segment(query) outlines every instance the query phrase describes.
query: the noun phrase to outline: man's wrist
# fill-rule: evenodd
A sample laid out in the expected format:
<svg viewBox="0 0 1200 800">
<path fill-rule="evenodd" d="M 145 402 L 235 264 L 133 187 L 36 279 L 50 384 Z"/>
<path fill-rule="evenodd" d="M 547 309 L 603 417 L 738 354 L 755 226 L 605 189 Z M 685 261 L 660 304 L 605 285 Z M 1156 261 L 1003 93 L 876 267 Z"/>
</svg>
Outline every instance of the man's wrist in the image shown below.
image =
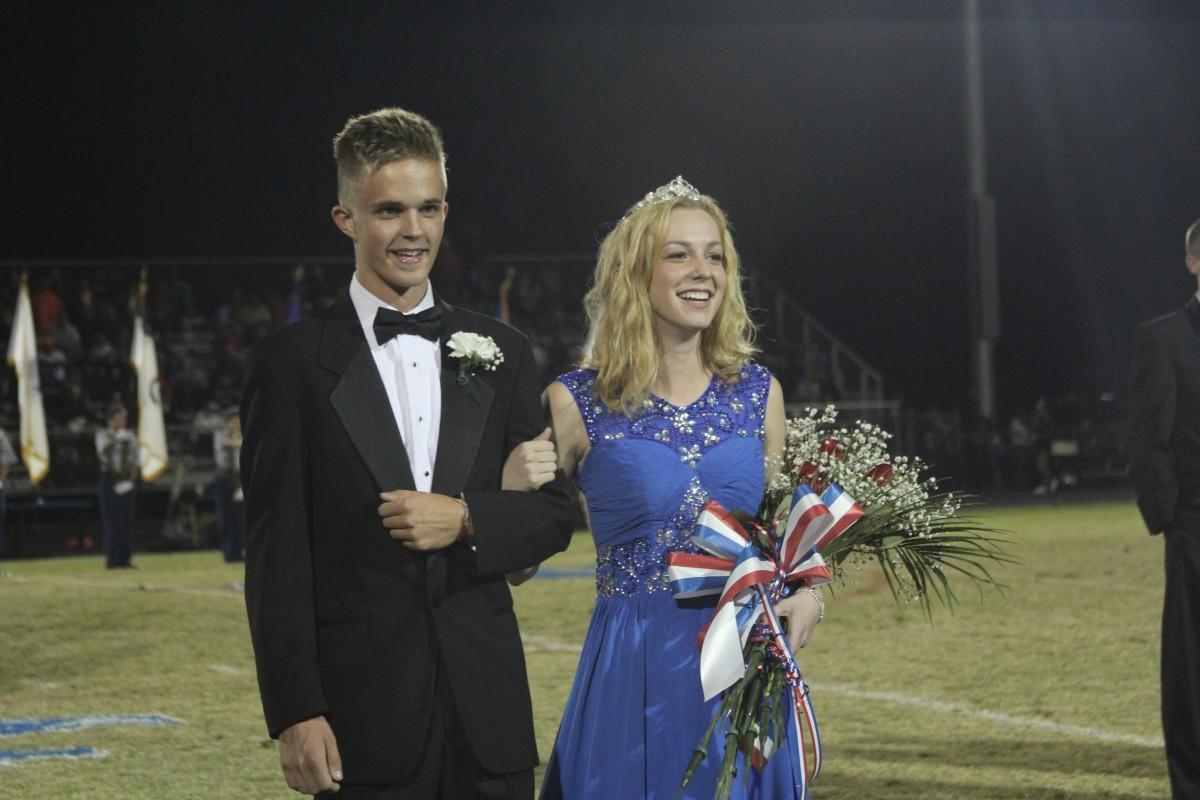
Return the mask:
<svg viewBox="0 0 1200 800">
<path fill-rule="evenodd" d="M 459 498 L 462 505 L 462 517 L 459 532 L 457 537 L 457 541 L 461 541 L 469 539 L 474 536 L 474 529 L 469 506 L 464 494 L 460 493 Z"/>
</svg>

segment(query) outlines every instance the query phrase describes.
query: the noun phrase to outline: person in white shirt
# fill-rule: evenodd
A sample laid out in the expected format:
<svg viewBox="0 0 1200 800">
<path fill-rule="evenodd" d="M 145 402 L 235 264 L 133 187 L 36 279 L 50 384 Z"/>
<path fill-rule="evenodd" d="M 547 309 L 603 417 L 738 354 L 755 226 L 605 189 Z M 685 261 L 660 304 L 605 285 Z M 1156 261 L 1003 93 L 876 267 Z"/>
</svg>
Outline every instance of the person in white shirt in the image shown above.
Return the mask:
<svg viewBox="0 0 1200 800">
<path fill-rule="evenodd" d="M 0 558 L 4 553 L 4 536 L 6 517 L 6 484 L 11 467 L 17 463 L 17 457 L 5 432 L 0 428 Z M 0 576 L 5 574 L 1 569 Z"/>
<path fill-rule="evenodd" d="M 493 318 L 450 305 L 437 296 L 428 278 L 442 238 L 447 211 L 445 162 L 440 133 L 427 119 L 403 109 L 386 109 L 351 119 L 334 140 L 339 192 L 332 220 L 353 243 L 356 271 L 332 307 L 263 338 L 254 346 L 242 402 L 242 483 L 245 495 L 247 609 L 268 733 L 279 740 L 280 765 L 289 786 L 303 793 L 346 799 L 531 798 L 537 754 L 524 656 L 506 575 L 524 570 L 567 546 L 575 523 L 569 484 L 557 467 L 540 398 L 540 375 L 527 337 Z M 542 458 L 543 477 L 529 476 L 523 448 Z"/>
<path fill-rule="evenodd" d="M 242 442 L 240 419 L 236 408 L 226 411 L 225 424 L 214 432 L 213 439 L 215 470 L 213 485 L 214 504 L 220 529 L 221 547 L 226 564 L 243 562 L 243 496 L 240 477 L 240 453 Z"/>
<path fill-rule="evenodd" d="M 99 468 L 98 498 L 102 529 L 102 536 L 107 568 L 131 568 L 135 539 L 137 485 L 139 465 L 139 449 L 136 437 L 127 427 L 127 411 L 119 404 L 110 410 L 106 426 L 95 433 L 95 444 Z"/>
</svg>

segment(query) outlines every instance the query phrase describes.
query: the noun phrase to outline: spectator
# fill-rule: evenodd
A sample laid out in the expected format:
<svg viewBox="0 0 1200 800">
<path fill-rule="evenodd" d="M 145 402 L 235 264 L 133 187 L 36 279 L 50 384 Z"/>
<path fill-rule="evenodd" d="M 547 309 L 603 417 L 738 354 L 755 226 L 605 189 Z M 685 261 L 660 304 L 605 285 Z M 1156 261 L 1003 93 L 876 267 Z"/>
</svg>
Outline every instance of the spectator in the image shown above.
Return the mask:
<svg viewBox="0 0 1200 800">
<path fill-rule="evenodd" d="M 213 433 L 213 443 L 216 472 L 213 486 L 214 500 L 220 533 L 221 546 L 226 564 L 244 561 L 243 544 L 243 495 L 240 478 L 240 453 L 242 442 L 240 419 L 236 407 L 226 412 L 224 424 Z"/>
<path fill-rule="evenodd" d="M 41 336 L 53 335 L 58 329 L 64 318 L 64 304 L 56 289 L 59 282 L 59 274 L 56 270 L 44 281 L 39 289 L 34 292 L 31 301 L 32 310 L 36 329 Z"/>
<path fill-rule="evenodd" d="M 1031 477 L 1034 473 L 1033 459 L 1035 439 L 1027 424 L 1023 414 L 1018 413 L 1011 418 L 1009 425 L 1009 473 L 1012 487 L 1021 490 L 1027 489 L 1031 482 Z"/>
<path fill-rule="evenodd" d="M 109 413 L 107 426 L 97 431 L 95 441 L 100 471 L 98 493 L 107 568 L 130 568 L 134 542 L 139 455 L 136 437 L 126 428 L 127 413 L 122 406 L 114 406 Z"/>
<path fill-rule="evenodd" d="M 17 463 L 16 455 L 4 430 L 0 428 L 0 557 L 4 556 L 4 531 L 6 519 L 6 483 L 11 467 Z M 0 568 L 0 578 L 5 575 L 4 571 Z"/>
<path fill-rule="evenodd" d="M 1034 439 L 1034 450 L 1035 466 L 1039 481 L 1033 492 L 1038 495 L 1055 492 L 1058 488 L 1058 480 L 1054 473 L 1051 445 L 1054 433 L 1055 422 L 1050 412 L 1048 403 L 1045 397 L 1039 397 L 1036 401 L 1030 423 L 1030 430 Z"/>
</svg>

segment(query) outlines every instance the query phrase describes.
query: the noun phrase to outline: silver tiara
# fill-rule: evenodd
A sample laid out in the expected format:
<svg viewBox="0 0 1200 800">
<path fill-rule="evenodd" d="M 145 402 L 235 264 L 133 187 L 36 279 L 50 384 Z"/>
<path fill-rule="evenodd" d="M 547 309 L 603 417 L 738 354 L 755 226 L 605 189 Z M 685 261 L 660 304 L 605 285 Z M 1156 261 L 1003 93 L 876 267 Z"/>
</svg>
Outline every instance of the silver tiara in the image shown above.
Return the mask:
<svg viewBox="0 0 1200 800">
<path fill-rule="evenodd" d="M 639 201 L 628 210 L 622 219 L 626 219 L 641 209 L 654 204 L 679 198 L 685 198 L 691 200 L 699 200 L 701 196 L 700 192 L 680 175 L 668 183 L 645 195 L 643 199 Z"/>
</svg>

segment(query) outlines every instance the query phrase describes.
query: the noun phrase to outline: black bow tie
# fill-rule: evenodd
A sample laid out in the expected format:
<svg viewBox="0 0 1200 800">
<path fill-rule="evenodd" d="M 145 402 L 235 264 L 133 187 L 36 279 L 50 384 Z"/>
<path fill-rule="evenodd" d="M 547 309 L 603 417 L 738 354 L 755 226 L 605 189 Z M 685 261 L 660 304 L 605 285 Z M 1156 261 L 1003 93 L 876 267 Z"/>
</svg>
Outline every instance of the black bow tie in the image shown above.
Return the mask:
<svg viewBox="0 0 1200 800">
<path fill-rule="evenodd" d="M 439 302 L 429 308 L 416 314 L 405 314 L 391 309 L 380 307 L 377 311 L 373 326 L 378 343 L 382 345 L 399 335 L 406 334 L 420 336 L 434 343 L 441 337 L 444 323 L 442 306 Z"/>
</svg>

